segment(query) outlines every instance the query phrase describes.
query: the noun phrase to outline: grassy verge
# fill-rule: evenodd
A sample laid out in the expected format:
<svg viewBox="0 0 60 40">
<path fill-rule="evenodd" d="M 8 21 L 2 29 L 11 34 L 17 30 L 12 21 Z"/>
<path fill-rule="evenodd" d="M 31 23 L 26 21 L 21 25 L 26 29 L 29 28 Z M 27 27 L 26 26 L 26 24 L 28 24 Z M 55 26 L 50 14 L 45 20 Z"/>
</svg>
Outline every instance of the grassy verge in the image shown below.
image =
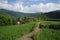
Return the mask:
<svg viewBox="0 0 60 40">
<path fill-rule="evenodd" d="M 18 38 L 19 37 L 20 37 L 25 34 L 29 33 L 35 25 L 35 22 L 31 22 L 26 24 L 17 25 L 5 26 L 0 26 L 0 40 L 14 40 Z"/>
<path fill-rule="evenodd" d="M 43 25 L 40 31 L 40 32 L 37 33 L 33 35 L 33 40 L 60 40 L 60 23 L 59 21 L 41 21 L 39 22 Z M 56 28 L 57 28 L 57 29 L 53 29 Z M 45 27 L 45 28 L 44 29 L 44 27 Z M 59 28 L 59 29 L 58 29 L 58 28 Z"/>
<path fill-rule="evenodd" d="M 60 25 L 60 21 L 41 21 L 40 20 L 41 24 L 46 24 L 46 25 L 50 24 L 55 25 Z"/>
<path fill-rule="evenodd" d="M 41 31 L 35 34 L 33 37 L 34 40 L 60 40 L 60 30 L 57 30 L 44 28 L 42 29 L 41 30 Z"/>
</svg>

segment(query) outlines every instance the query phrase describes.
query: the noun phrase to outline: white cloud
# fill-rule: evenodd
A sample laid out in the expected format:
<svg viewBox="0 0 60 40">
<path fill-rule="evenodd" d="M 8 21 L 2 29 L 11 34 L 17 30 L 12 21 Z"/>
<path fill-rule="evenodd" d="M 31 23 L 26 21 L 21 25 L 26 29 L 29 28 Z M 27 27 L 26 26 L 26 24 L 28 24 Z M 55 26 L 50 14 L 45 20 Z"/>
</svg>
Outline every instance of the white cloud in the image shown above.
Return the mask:
<svg viewBox="0 0 60 40">
<path fill-rule="evenodd" d="M 22 2 L 18 2 L 11 4 L 9 4 L 7 0 L 4 0 L 0 1 L 0 8 L 8 9 L 11 10 L 15 11 L 19 11 L 23 10 L 23 5 L 22 7 L 23 3 Z"/>
<path fill-rule="evenodd" d="M 8 4 L 8 1 L 6 0 L 0 0 L 0 8 L 2 8 L 6 9 L 7 7 L 7 9 L 12 7 L 12 5 Z"/>
<path fill-rule="evenodd" d="M 60 3 L 56 4 L 57 3 L 49 3 L 45 4 L 41 3 L 38 5 L 32 5 L 29 7 L 24 8 L 24 12 L 47 12 L 56 10 L 60 10 Z"/>
<path fill-rule="evenodd" d="M 30 12 L 47 12 L 55 10 L 60 10 L 60 2 L 58 3 L 47 3 L 45 4 L 41 3 L 37 5 L 34 5 L 36 4 L 29 6 L 31 7 L 27 6 L 23 6 L 23 2 L 19 2 L 21 1 L 11 4 L 9 4 L 7 0 L 2 0 L 4 1 L 0 1 L 0 8 L 2 8 L 12 10 L 22 12 L 27 12 L 25 13 Z"/>
</svg>

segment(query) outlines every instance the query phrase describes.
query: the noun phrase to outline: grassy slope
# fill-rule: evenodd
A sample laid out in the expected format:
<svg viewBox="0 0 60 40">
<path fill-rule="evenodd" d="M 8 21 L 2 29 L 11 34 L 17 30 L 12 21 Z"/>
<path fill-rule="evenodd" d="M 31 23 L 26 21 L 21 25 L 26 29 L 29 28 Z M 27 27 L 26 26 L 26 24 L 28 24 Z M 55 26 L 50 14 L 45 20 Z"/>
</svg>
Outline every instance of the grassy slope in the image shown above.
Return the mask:
<svg viewBox="0 0 60 40">
<path fill-rule="evenodd" d="M 60 25 L 60 21 L 39 21 L 43 24 L 48 24 L 46 25 L 51 24 L 56 25 Z"/>
<path fill-rule="evenodd" d="M 35 22 L 33 22 L 26 24 L 18 25 L 6 26 L 1 27 L 0 25 L 0 40 L 14 40 L 18 38 L 19 37 L 20 37 L 25 34 L 31 31 L 35 24 Z"/>
<path fill-rule="evenodd" d="M 44 28 L 42 29 L 41 30 L 41 31 L 34 35 L 33 38 L 35 40 L 60 40 L 60 29 L 57 30 Z M 60 25 L 60 22 L 54 21 L 39 21 L 43 24 L 47 24 L 45 25 L 51 24 L 56 25 Z"/>
<path fill-rule="evenodd" d="M 60 30 L 48 29 L 42 29 L 40 32 L 35 35 L 34 36 L 34 40 L 60 40 Z"/>
</svg>

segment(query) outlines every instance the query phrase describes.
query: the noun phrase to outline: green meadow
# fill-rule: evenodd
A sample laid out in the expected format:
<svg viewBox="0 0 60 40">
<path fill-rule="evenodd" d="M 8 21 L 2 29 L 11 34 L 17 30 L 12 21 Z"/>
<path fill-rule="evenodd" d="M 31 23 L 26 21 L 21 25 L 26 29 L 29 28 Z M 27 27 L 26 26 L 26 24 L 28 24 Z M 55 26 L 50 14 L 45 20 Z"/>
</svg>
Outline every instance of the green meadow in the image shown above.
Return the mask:
<svg viewBox="0 0 60 40">
<path fill-rule="evenodd" d="M 56 25 L 60 25 L 60 21 L 40 21 L 41 24 L 43 24 L 50 25 L 48 24 Z"/>
<path fill-rule="evenodd" d="M 4 9 L 0 9 L 0 40 L 17 40 L 23 36 L 25 37 L 25 35 L 27 35 L 31 33 L 32 34 L 33 32 L 33 35 L 28 36 L 27 40 L 29 38 L 33 40 L 60 40 L 60 10 L 53 11 L 44 13 L 44 12 L 28 13 L 20 12 L 9 10 Z M 36 26 L 36 23 L 38 22 L 41 24 L 37 24 L 39 26 Z M 39 27 L 35 29 L 34 30 L 35 27 Z M 36 29 L 37 32 L 35 32 Z M 40 30 L 40 31 L 39 32 L 39 30 Z M 25 40 L 25 39 L 24 38 L 24 40 Z"/>
<path fill-rule="evenodd" d="M 37 33 L 33 35 L 33 40 L 60 40 L 60 29 L 54 29 L 53 26 L 51 27 L 53 28 L 39 28 L 42 29 Z M 49 27 L 49 23 L 51 25 L 55 25 L 54 26 L 57 28 L 60 28 L 60 26 L 58 27 L 59 26 L 55 26 L 56 25 L 60 25 L 60 23 L 59 21 L 41 21 L 40 20 L 41 24 L 48 25 L 48 27 Z"/>
<path fill-rule="evenodd" d="M 44 28 L 39 31 L 41 32 L 36 33 L 33 37 L 34 40 L 60 40 L 60 29 L 58 30 L 50 29 Z"/>
<path fill-rule="evenodd" d="M 35 27 L 35 23 L 37 22 L 32 22 L 28 23 L 19 25 L 15 25 L 7 26 L 0 26 L 0 40 L 15 40 L 23 35 L 24 35 L 32 31 L 32 29 Z"/>
</svg>

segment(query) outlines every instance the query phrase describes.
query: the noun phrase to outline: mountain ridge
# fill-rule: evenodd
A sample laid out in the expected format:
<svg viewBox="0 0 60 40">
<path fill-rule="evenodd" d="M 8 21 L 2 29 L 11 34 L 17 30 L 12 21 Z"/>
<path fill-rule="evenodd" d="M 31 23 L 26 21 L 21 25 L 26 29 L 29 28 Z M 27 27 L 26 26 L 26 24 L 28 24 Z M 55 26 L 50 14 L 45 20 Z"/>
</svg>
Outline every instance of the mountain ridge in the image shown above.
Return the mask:
<svg viewBox="0 0 60 40">
<path fill-rule="evenodd" d="M 49 18 L 56 18 L 60 19 L 60 10 L 53 11 L 44 13 L 43 12 L 31 13 L 26 13 L 13 11 L 4 9 L 0 9 L 0 14 L 9 15 L 9 16 L 18 17 L 16 18 L 23 16 L 34 16 L 41 17 L 45 17 L 45 16 Z"/>
<path fill-rule="evenodd" d="M 16 17 L 24 16 L 28 16 L 37 15 L 36 13 L 29 13 L 17 12 L 9 10 L 4 9 L 0 9 L 0 14 L 5 14 Z"/>
</svg>

